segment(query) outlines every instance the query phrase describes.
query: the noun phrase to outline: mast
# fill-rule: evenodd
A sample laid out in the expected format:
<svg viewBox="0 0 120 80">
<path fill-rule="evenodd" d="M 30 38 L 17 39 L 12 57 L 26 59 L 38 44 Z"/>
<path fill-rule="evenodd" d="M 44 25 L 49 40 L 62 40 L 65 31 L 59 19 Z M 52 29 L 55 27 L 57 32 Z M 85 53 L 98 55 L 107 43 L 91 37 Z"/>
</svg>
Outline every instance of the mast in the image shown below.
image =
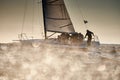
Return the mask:
<svg viewBox="0 0 120 80">
<path fill-rule="evenodd" d="M 44 34 L 46 40 L 47 38 L 47 33 L 46 28 L 45 15 L 45 5 L 46 1 L 45 3 L 46 0 L 42 0 L 42 4 L 43 14 L 43 18 L 44 30 Z"/>
</svg>

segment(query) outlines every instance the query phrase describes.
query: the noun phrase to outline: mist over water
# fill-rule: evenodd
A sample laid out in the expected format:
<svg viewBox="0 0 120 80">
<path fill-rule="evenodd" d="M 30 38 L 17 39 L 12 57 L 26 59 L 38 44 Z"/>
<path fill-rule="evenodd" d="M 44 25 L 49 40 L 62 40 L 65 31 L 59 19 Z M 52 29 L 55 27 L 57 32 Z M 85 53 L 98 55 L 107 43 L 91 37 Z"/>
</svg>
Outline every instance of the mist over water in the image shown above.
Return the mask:
<svg viewBox="0 0 120 80">
<path fill-rule="evenodd" d="M 34 47 L 30 45 L 24 44 L 26 45 L 22 45 L 19 43 L 12 43 L 10 44 L 1 44 L 0 47 L 0 80 L 120 80 L 120 45 L 101 45 L 99 49 L 100 50 L 97 50 L 91 47 L 87 49 L 85 48 L 80 49 L 82 48 L 71 47 L 67 47 L 64 45 L 54 45 L 41 43 L 39 47 Z"/>
</svg>

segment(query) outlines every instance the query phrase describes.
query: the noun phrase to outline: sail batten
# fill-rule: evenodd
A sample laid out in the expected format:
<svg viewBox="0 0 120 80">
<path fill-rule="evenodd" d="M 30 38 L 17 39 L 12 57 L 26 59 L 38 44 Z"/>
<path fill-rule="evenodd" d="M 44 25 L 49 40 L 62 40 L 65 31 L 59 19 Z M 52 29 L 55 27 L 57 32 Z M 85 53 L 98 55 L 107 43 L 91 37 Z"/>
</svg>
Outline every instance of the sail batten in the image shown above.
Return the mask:
<svg viewBox="0 0 120 80">
<path fill-rule="evenodd" d="M 75 31 L 73 25 L 71 21 L 68 13 L 63 0 L 45 0 L 41 1 L 43 2 L 44 13 L 44 17 L 45 25 L 44 23 L 46 31 L 56 32 L 60 32 L 63 33 L 61 32 L 74 33 Z"/>
</svg>

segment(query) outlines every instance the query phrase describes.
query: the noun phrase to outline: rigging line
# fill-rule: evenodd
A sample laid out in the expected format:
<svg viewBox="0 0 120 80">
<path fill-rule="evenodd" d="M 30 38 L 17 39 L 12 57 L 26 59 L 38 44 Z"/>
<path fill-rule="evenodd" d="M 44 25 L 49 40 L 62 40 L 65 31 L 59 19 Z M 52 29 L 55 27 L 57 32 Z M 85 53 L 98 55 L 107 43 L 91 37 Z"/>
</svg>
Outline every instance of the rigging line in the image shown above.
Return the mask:
<svg viewBox="0 0 120 80">
<path fill-rule="evenodd" d="M 62 14 L 64 14 L 62 5 L 59 5 L 60 11 L 61 9 L 61 15 L 63 19 L 64 17 L 64 15 Z"/>
<path fill-rule="evenodd" d="M 67 18 L 66 13 L 66 8 L 64 4 L 65 4 L 63 0 L 62 3 L 62 5 L 60 5 L 62 14 L 62 18 Z"/>
<path fill-rule="evenodd" d="M 55 31 L 54 33 L 46 37 L 48 38 L 54 35 L 55 34 L 57 33 Z"/>
<path fill-rule="evenodd" d="M 32 17 L 32 38 L 33 38 L 34 26 L 34 0 L 33 0 L 32 5 L 33 3 L 32 8 L 32 12 L 33 10 Z"/>
<path fill-rule="evenodd" d="M 42 1 L 40 0 L 37 1 L 38 5 L 38 17 L 41 13 L 40 12 L 40 4 L 42 4 Z M 41 31 L 41 36 L 44 37 L 44 34 L 43 29 L 44 28 L 40 27 Z M 40 22 L 40 16 L 38 19 L 39 25 L 41 25 Z"/>
<path fill-rule="evenodd" d="M 85 28 L 88 29 L 88 27 L 86 23 L 85 24 L 85 20 L 86 22 L 85 17 L 82 12 L 81 8 L 78 3 L 80 2 L 77 0 L 77 6 L 79 10 L 79 12 L 81 15 L 83 22 L 84 20 Z"/>
<path fill-rule="evenodd" d="M 22 28 L 21 33 L 23 33 L 24 26 L 25 24 L 25 20 L 27 7 L 27 0 L 25 0 L 24 11 L 23 17 Z"/>
<path fill-rule="evenodd" d="M 68 18 L 68 14 L 66 13 L 68 13 L 67 9 L 65 5 L 65 2 L 63 0 L 64 5 L 63 5 L 64 17 L 67 18 Z"/>
</svg>

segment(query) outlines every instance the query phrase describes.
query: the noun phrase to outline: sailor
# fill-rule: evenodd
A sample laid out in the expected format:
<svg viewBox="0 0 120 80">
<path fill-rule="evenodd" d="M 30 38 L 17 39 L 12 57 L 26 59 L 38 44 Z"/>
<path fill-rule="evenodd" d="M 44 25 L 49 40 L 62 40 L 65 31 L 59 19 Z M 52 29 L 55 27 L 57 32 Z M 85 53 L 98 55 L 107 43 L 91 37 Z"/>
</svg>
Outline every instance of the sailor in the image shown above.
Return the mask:
<svg viewBox="0 0 120 80">
<path fill-rule="evenodd" d="M 78 39 L 80 43 L 82 43 L 84 38 L 84 35 L 82 33 L 78 33 Z"/>
<path fill-rule="evenodd" d="M 65 33 L 65 35 L 64 44 L 68 44 L 68 43 L 70 37 L 69 33 Z"/>
<path fill-rule="evenodd" d="M 90 46 L 91 45 L 92 35 L 94 36 L 94 33 L 88 30 L 86 30 L 87 34 L 86 32 L 85 39 L 88 35 L 87 42 L 88 46 Z"/>
<path fill-rule="evenodd" d="M 58 36 L 58 38 L 59 42 L 63 43 L 64 42 L 65 34 L 66 33 L 62 33 L 62 34 Z"/>
<path fill-rule="evenodd" d="M 67 44 L 70 36 L 69 33 L 62 33 L 59 37 L 58 35 L 58 39 L 61 43 L 66 44 Z"/>
<path fill-rule="evenodd" d="M 78 40 L 78 33 L 76 32 L 72 34 L 70 40 L 72 45 L 73 44 L 77 44 Z"/>
</svg>

